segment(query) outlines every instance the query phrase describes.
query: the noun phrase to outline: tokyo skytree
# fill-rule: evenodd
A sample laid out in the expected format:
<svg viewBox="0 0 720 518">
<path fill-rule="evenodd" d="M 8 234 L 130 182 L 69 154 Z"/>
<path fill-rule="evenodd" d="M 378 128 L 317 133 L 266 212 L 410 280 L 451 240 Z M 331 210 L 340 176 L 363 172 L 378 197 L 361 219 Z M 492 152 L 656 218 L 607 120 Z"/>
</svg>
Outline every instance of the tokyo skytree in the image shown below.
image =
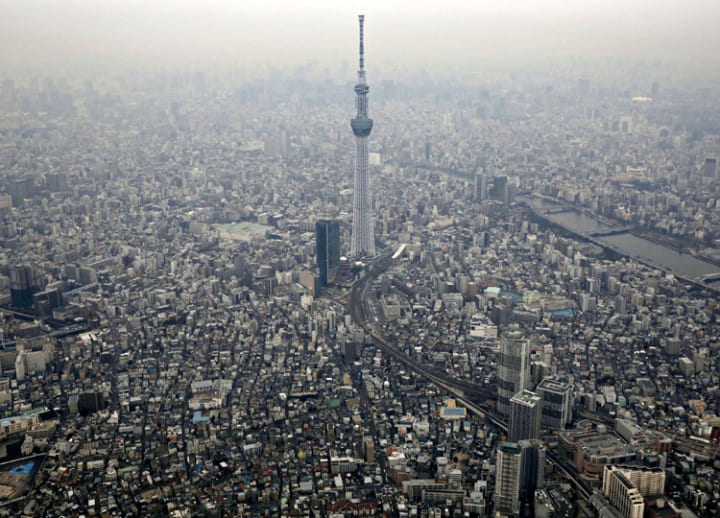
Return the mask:
<svg viewBox="0 0 720 518">
<path fill-rule="evenodd" d="M 370 257 L 375 255 L 375 244 L 373 223 L 371 213 L 370 182 L 368 168 L 368 155 L 367 140 L 372 130 L 373 122 L 368 116 L 368 104 L 367 95 L 370 89 L 366 83 L 364 64 L 364 38 L 363 33 L 364 15 L 359 15 L 359 59 L 358 82 L 355 86 L 357 112 L 356 117 L 351 119 L 351 125 L 356 141 L 356 156 L 354 176 L 353 213 L 351 244 L 351 254 L 352 258 Z"/>
</svg>

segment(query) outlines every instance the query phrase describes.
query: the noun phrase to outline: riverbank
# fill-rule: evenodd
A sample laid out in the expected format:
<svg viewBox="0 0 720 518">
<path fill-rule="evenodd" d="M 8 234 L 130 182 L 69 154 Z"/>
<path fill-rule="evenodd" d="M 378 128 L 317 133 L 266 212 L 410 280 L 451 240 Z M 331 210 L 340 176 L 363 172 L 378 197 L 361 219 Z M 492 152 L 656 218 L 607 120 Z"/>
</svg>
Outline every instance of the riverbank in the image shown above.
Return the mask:
<svg viewBox="0 0 720 518">
<path fill-rule="evenodd" d="M 650 231 L 641 231 L 637 229 L 633 229 L 631 232 L 637 236 L 657 244 L 671 249 L 682 254 L 687 254 L 714 265 L 720 267 L 720 261 L 716 258 L 699 252 L 699 247 L 692 247 L 689 243 L 685 246 L 678 243 L 678 239 L 666 236 Z"/>
<path fill-rule="evenodd" d="M 610 236 L 596 237 L 590 234 L 597 231 L 597 224 L 609 228 L 613 228 L 589 215 L 574 209 L 562 213 L 546 214 L 543 207 L 539 207 L 524 198 L 522 201 L 536 217 L 552 227 L 561 229 L 568 234 L 602 248 L 610 258 L 628 257 L 648 266 L 673 275 L 682 281 L 698 288 L 720 292 L 720 287 L 715 287 L 703 281 L 704 277 L 720 272 L 720 266 L 714 261 L 704 261 L 686 252 L 677 250 L 667 246 L 663 243 L 648 239 L 631 232 Z"/>
<path fill-rule="evenodd" d="M 700 253 L 700 248 L 698 244 L 687 239 L 675 236 L 671 236 L 650 230 L 633 227 L 628 227 L 627 222 L 612 219 L 602 215 L 595 213 L 584 207 L 578 207 L 545 195 L 529 194 L 519 198 L 547 219 L 552 221 L 552 217 L 560 214 L 555 212 L 547 213 L 547 209 L 563 208 L 563 213 L 576 213 L 586 220 L 592 220 L 598 225 L 594 227 L 588 227 L 584 231 L 570 228 L 559 223 L 559 225 L 572 231 L 578 235 L 584 236 L 597 232 L 610 232 L 615 229 L 621 230 L 625 229 L 635 236 L 671 250 L 680 254 L 687 254 L 700 260 L 711 264 L 720 268 L 720 258 Z"/>
</svg>

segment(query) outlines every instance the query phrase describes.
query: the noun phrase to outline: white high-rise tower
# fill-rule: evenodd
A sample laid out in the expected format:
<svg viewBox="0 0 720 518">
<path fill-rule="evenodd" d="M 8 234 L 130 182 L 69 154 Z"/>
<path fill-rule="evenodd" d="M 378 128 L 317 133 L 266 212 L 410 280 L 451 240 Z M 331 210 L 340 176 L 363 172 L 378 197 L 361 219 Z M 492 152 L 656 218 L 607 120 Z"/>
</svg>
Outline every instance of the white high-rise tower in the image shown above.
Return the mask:
<svg viewBox="0 0 720 518">
<path fill-rule="evenodd" d="M 355 258 L 375 256 L 374 230 L 371 213 L 372 209 L 369 182 L 367 138 L 371 132 L 373 123 L 372 119 L 368 118 L 368 104 L 367 95 L 370 89 L 366 83 L 364 65 L 364 37 L 363 33 L 364 15 L 359 15 L 359 27 L 360 33 L 358 82 L 355 86 L 357 115 L 351 121 L 351 126 L 356 139 L 356 158 L 354 176 L 353 215 L 351 243 L 351 256 Z"/>
</svg>

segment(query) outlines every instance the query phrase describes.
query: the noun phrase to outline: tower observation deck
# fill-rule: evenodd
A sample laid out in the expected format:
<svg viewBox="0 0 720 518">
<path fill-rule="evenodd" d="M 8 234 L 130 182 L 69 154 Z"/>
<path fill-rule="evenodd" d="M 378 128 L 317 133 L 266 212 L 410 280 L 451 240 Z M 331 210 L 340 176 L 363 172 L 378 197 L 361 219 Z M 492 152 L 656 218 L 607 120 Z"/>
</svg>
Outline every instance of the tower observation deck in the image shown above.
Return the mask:
<svg viewBox="0 0 720 518">
<path fill-rule="evenodd" d="M 351 127 L 355 136 L 356 144 L 356 155 L 354 176 L 353 214 L 351 244 L 351 254 L 352 258 L 371 257 L 375 255 L 375 244 L 369 183 L 367 139 L 372 130 L 373 122 L 368 116 L 368 104 L 367 95 L 370 89 L 366 83 L 364 64 L 364 15 L 359 15 L 359 60 L 358 81 L 354 88 L 356 95 L 356 117 L 351 119 Z"/>
</svg>

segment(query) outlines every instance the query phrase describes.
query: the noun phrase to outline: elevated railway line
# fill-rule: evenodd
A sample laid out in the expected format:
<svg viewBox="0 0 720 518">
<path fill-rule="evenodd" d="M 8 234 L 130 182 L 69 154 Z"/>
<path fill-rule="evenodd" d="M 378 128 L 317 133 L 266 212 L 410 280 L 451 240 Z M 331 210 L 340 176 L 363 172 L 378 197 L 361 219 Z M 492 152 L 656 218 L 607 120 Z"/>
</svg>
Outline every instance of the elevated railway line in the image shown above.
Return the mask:
<svg viewBox="0 0 720 518">
<path fill-rule="evenodd" d="M 369 284 L 388 268 L 397 255 L 392 256 L 391 251 L 387 251 L 375 260 L 369 267 L 367 273 L 354 283 L 348 297 L 348 308 L 354 322 L 370 336 L 373 344 L 398 361 L 410 370 L 426 379 L 455 397 L 471 412 L 485 418 L 503 431 L 508 431 L 508 422 L 494 412 L 494 408 L 486 403 L 496 401 L 496 392 L 493 386 L 481 386 L 466 380 L 459 379 L 439 370 L 420 363 L 390 342 L 377 328 L 370 323 L 368 316 L 371 312 L 367 296 L 367 291 Z M 570 480 L 582 498 L 588 501 L 592 495 L 593 490 L 572 465 L 551 450 L 546 450 L 546 457 L 558 470 Z M 708 456 L 712 459 L 720 458 L 720 445 L 684 437 L 673 437 L 673 442 L 679 450 Z M 601 416 L 582 411 L 577 414 L 596 423 L 606 425 L 614 429 L 615 419 L 608 416 Z"/>
</svg>

